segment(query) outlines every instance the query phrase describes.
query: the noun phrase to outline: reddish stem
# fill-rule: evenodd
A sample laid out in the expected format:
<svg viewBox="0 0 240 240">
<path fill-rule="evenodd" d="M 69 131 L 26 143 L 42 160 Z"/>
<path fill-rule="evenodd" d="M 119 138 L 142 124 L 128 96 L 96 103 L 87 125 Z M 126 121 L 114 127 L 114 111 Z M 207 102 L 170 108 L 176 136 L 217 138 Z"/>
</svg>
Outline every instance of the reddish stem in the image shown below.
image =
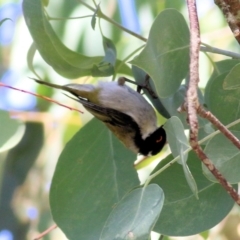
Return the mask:
<svg viewBox="0 0 240 240">
<path fill-rule="evenodd" d="M 47 101 L 52 102 L 61 106 L 70 109 L 68 110 L 76 111 L 82 113 L 84 113 L 78 109 L 67 106 L 56 101 L 50 98 L 34 93 L 21 89 L 16 88 L 5 84 L 0 82 L 0 86 L 4 87 L 18 91 L 32 95 L 43 99 Z"/>
</svg>

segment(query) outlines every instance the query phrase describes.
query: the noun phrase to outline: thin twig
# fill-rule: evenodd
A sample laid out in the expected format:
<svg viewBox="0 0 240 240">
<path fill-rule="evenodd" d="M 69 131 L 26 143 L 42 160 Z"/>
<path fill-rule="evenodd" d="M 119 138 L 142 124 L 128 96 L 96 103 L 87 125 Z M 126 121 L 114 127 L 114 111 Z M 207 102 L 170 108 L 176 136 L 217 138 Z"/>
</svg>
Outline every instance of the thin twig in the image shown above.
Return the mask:
<svg viewBox="0 0 240 240">
<path fill-rule="evenodd" d="M 202 106 L 198 106 L 200 107 L 197 109 L 198 114 L 202 117 L 207 119 L 223 133 L 236 147 L 240 149 L 240 140 L 236 137 L 220 122 L 210 111 L 206 111 Z"/>
<path fill-rule="evenodd" d="M 97 12 L 97 15 L 98 17 L 103 19 L 109 22 L 120 29 L 132 35 L 145 42 L 147 41 L 147 39 L 140 35 L 124 27 L 112 19 L 108 17 L 102 12 L 100 8 L 99 8 Z M 94 12 L 96 11 L 96 9 L 92 7 L 84 1 L 82 0 L 78 0 L 79 2 L 89 9 Z"/>
<path fill-rule="evenodd" d="M 200 34 L 199 25 L 196 7 L 196 0 L 187 0 L 188 11 L 189 15 L 190 25 L 190 79 L 186 96 L 186 102 L 188 117 L 190 128 L 190 144 L 192 148 L 196 153 L 199 158 L 225 189 L 239 206 L 240 204 L 240 197 L 236 191 L 226 180 L 222 175 L 216 168 L 204 152 L 201 147 L 198 143 L 198 127 L 197 110 L 200 106 L 198 99 L 197 89 L 199 80 L 199 60 L 200 42 L 201 44 L 200 38 Z"/>
<path fill-rule="evenodd" d="M 236 59 L 240 59 L 240 54 L 238 53 L 233 52 L 217 48 L 216 48 L 204 43 L 200 43 L 204 46 L 200 46 L 200 50 L 203 52 L 209 52 L 217 54 L 219 54 L 230 57 Z"/>
<path fill-rule="evenodd" d="M 55 223 L 54 225 L 50 227 L 40 234 L 35 238 L 34 239 L 34 240 L 38 240 L 42 238 L 52 231 L 53 230 L 57 228 L 57 226 Z"/>
<path fill-rule="evenodd" d="M 66 108 L 70 110 L 75 111 L 82 113 L 84 113 L 78 109 L 71 107 L 65 105 L 60 103 L 59 102 L 47 97 L 34 93 L 21 89 L 16 88 L 5 84 L 0 82 L 0 88 L 1 86 L 4 87 L 18 91 L 32 95 L 43 99 L 47 101 L 52 102 Z"/>
<path fill-rule="evenodd" d="M 236 147 L 240 149 L 240 140 L 231 133 L 232 132 L 228 130 L 227 126 L 223 125 L 220 121 L 220 120 L 215 117 L 210 111 L 206 111 L 203 106 L 199 105 L 197 112 L 199 115 L 200 116 L 210 121 L 213 125 L 217 127 L 222 134 L 226 136 Z M 181 105 L 178 110 L 179 112 L 183 112 L 186 111 L 185 105 Z"/>
</svg>

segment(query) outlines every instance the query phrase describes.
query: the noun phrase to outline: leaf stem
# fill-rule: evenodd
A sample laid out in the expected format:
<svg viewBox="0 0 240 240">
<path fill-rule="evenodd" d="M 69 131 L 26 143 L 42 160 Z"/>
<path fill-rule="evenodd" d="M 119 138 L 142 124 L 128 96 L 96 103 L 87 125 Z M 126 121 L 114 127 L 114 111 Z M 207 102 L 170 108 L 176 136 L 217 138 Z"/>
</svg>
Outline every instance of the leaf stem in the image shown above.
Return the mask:
<svg viewBox="0 0 240 240">
<path fill-rule="evenodd" d="M 0 82 L 0 87 L 4 87 L 18 91 L 25 93 L 41 98 L 50 102 L 52 102 L 61 106 L 69 109 L 70 110 L 76 111 L 82 113 L 84 113 L 79 110 L 80 109 L 73 108 L 60 103 L 50 98 L 34 93 L 21 89 L 16 88 L 5 84 Z"/>
<path fill-rule="evenodd" d="M 224 55 L 232 58 L 239 59 L 240 59 L 240 54 L 225 50 L 213 47 L 207 44 L 200 42 L 202 43 L 200 44 L 204 46 L 200 46 L 200 50 L 203 52 L 208 52 Z"/>
<path fill-rule="evenodd" d="M 58 227 L 55 223 L 54 225 L 50 227 L 40 234 L 35 238 L 33 239 L 35 240 L 39 240 L 48 234 L 53 230 L 57 228 Z"/>
<path fill-rule="evenodd" d="M 128 61 L 128 59 L 129 59 L 139 51 L 145 46 L 145 44 L 141 46 L 136 49 L 125 58 L 123 59 L 119 65 L 119 66 L 116 67 L 115 72 L 115 73 L 112 78 L 113 80 L 116 76 L 117 71 L 118 73 L 118 69 L 120 69 L 124 63 Z"/>
<path fill-rule="evenodd" d="M 61 20 L 59 21 L 64 20 L 74 20 L 86 18 L 92 17 L 92 15 L 87 15 L 79 17 L 72 17 L 62 18 L 52 17 L 48 15 L 47 16 L 48 20 Z"/>
<path fill-rule="evenodd" d="M 97 15 L 98 17 L 103 19 L 107 21 L 120 29 L 128 33 L 145 42 L 147 41 L 147 39 L 140 35 L 124 27 L 112 19 L 107 16 L 101 11 L 100 6 L 97 12 Z M 84 1 L 80 0 L 78 0 L 79 2 L 92 11 L 95 12 L 96 10 Z"/>
</svg>

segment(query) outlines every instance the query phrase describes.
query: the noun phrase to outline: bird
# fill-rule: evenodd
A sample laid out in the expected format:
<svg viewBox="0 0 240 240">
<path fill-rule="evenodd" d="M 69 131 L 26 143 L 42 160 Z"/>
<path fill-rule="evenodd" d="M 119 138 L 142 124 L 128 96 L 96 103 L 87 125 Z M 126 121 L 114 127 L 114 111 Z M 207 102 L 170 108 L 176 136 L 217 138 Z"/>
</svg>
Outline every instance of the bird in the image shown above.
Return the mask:
<svg viewBox="0 0 240 240">
<path fill-rule="evenodd" d="M 76 83 L 64 85 L 59 85 L 32 78 L 34 80 L 38 83 L 54 88 L 63 90 L 71 94 L 75 97 L 74 99 L 81 103 L 87 111 L 88 111 L 94 116 L 105 124 L 120 141 L 129 149 L 135 153 L 145 156 L 150 156 L 158 154 L 162 149 L 166 142 L 166 133 L 163 126 L 158 127 L 156 114 L 153 108 L 141 94 L 125 84 L 125 78 L 121 77 L 116 81 L 109 82 L 99 81 L 97 85 L 89 84 L 78 84 Z"/>
</svg>

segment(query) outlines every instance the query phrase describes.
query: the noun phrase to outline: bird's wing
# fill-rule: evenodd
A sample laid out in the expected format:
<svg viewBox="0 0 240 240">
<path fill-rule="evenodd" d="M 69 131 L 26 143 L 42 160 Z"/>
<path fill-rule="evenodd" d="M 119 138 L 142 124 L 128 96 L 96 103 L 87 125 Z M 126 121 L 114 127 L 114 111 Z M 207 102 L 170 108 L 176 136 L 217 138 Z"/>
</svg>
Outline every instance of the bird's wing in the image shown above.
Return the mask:
<svg viewBox="0 0 240 240">
<path fill-rule="evenodd" d="M 103 122 L 118 126 L 131 128 L 137 130 L 135 129 L 139 128 L 134 120 L 128 115 L 124 113 L 114 109 L 103 107 L 99 105 L 93 103 L 81 98 L 78 98 L 79 102 L 89 111 L 95 116 L 99 118 Z"/>
<path fill-rule="evenodd" d="M 123 142 L 126 147 L 137 153 L 138 153 L 139 150 L 135 143 L 135 139 L 137 138 L 141 138 L 140 128 L 139 127 L 132 117 L 122 112 L 113 109 L 100 106 L 79 97 L 78 101 L 91 113 L 97 118 L 105 123 L 110 130 Z"/>
</svg>

